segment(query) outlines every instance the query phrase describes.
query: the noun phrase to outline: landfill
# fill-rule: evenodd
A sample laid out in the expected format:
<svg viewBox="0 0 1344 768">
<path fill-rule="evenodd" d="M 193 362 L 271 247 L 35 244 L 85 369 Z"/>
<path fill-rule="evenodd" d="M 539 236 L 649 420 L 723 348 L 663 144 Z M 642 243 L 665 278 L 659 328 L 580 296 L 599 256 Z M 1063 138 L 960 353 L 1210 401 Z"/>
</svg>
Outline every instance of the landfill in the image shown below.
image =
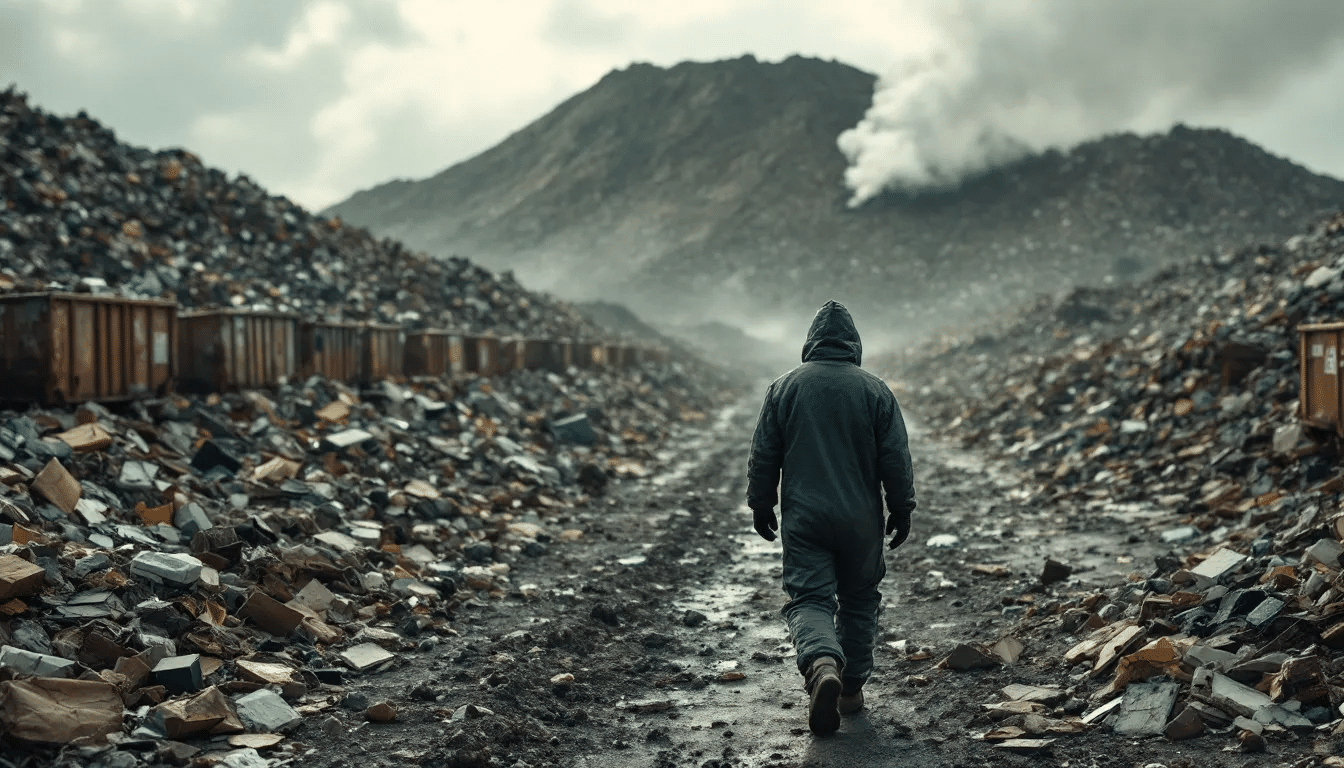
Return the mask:
<svg viewBox="0 0 1344 768">
<path fill-rule="evenodd" d="M 286 198 L 269 194 L 247 176 L 230 177 L 184 149 L 153 151 L 120 143 L 114 132 L 84 114 L 63 118 L 29 106 L 26 96 L 11 86 L 0 97 L 0 292 L 56 290 L 110 292 L 134 298 L 170 298 L 187 308 L 230 307 L 295 312 L 309 319 L 368 321 L 556 338 L 597 333 L 598 329 L 575 307 L 523 289 L 508 271 L 498 276 L 462 258 L 435 259 L 332 218 L 314 215 Z"/>
<path fill-rule="evenodd" d="M 1132 542 L 1153 539 L 1162 553 L 1148 564 L 1136 562 L 1127 582 L 1100 591 L 1082 590 L 1066 565 L 1048 562 L 1039 575 L 1007 580 L 1002 589 L 1004 611 L 1021 617 L 1006 636 L 1058 654 L 1046 663 L 1056 684 L 1008 688 L 985 707 L 993 726 L 978 737 L 1016 752 L 1043 749 L 1072 733 L 1103 727 L 1116 737 L 1183 739 L 1222 734 L 1228 751 L 1275 751 L 1275 744 L 1309 738 L 1328 766 L 1344 728 L 1344 560 L 1344 472 L 1339 471 L 1337 433 L 1302 421 L 1298 326 L 1344 318 L 1344 213 L 1284 242 L 1203 255 L 1134 286 L 1079 290 L 1040 302 L 998 329 L 948 336 L 901 360 L 898 385 L 939 435 L 983 452 L 1025 480 L 1015 494 L 1022 504 L 1054 513 L 1067 530 L 1104 518 L 1125 521 Z M 959 647 L 941 661 L 944 669 L 967 670 L 1005 663 L 988 647 Z"/>
<path fill-rule="evenodd" d="M 528 371 L 491 379 L 428 380 L 404 387 L 388 381 L 364 393 L 317 377 L 273 391 L 140 401 L 118 414 L 94 403 L 75 409 L 0 412 L 0 729 L 27 746 L 76 745 L 88 761 L 130 754 L 180 764 L 203 750 L 270 749 L 306 718 L 320 717 L 345 702 L 345 682 L 395 666 L 403 653 L 472 631 L 458 621 L 460 605 L 518 593 L 509 566 L 520 558 L 545 558 L 551 549 L 583 535 L 573 512 L 626 478 L 645 475 L 658 463 L 654 452 L 674 425 L 700 418 L 712 399 L 688 380 L 680 363 L 626 370 Z M 369 722 L 396 720 L 395 702 L 371 702 Z"/>
</svg>

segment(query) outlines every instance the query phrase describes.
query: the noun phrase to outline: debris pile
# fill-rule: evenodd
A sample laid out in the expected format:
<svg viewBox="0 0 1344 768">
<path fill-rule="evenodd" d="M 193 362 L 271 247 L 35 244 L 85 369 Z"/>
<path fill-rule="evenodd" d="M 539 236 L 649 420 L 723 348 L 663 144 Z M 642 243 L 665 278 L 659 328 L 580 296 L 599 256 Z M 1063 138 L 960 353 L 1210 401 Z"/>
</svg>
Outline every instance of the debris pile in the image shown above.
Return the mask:
<svg viewBox="0 0 1344 768">
<path fill-rule="evenodd" d="M 313 215 L 284 197 L 272 196 L 246 176 L 229 177 L 183 149 L 152 151 L 119 143 L 114 133 L 83 113 L 66 119 L 29 107 L 25 96 L 11 88 L 0 93 L 0 291 L 112 289 L 130 297 L 171 297 L 187 308 L 218 306 L 294 311 L 310 318 L 374 321 L 557 338 L 596 331 L 584 316 L 568 305 L 523 289 L 508 272 L 497 276 L 461 258 L 437 260 L 333 219 Z"/>
<path fill-rule="evenodd" d="M 566 375 L 529 371 L 498 378 L 381 385 L 363 394 L 317 377 L 276 391 L 139 401 L 117 415 L 93 403 L 77 409 L 0 413 L 0 732 L 26 743 L 82 744 L 84 759 L 106 765 L 161 761 L 182 764 L 203 748 L 233 754 L 277 748 L 301 721 L 358 705 L 362 719 L 381 724 L 399 718 L 395 702 L 349 700 L 342 683 L 403 664 L 403 655 L 472 630 L 456 620 L 457 609 L 536 588 L 510 581 L 511 562 L 539 557 L 583 535 L 571 511 L 625 476 L 645 474 L 657 461 L 653 453 L 674 423 L 699 420 L 712 401 L 676 363 L 625 371 L 571 369 Z"/>
<path fill-rule="evenodd" d="M 908 367 L 907 397 L 943 434 L 982 447 L 1036 480 L 1017 494 L 1023 503 L 1054 510 L 1061 521 L 1108 515 L 1134 522 L 1133 537 L 1152 536 L 1168 553 L 1115 589 L 1080 593 L 1076 579 L 1041 577 L 1034 585 L 1013 583 L 1003 601 L 1023 616 L 1011 635 L 1064 642 L 1059 660 L 1042 662 L 1067 674 L 1067 684 L 1027 692 L 1007 690 L 986 712 L 995 725 L 983 738 L 1027 749 L 1048 745 L 1049 737 L 1105 722 L 1117 735 L 1188 739 L 1207 733 L 1230 735 L 1229 749 L 1254 752 L 1306 733 L 1327 741 L 1344 733 L 1344 666 L 1338 653 L 1344 646 L 1344 474 L 1337 469 L 1336 439 L 1299 421 L 1298 324 L 1344 319 L 1344 214 L 1279 246 L 1259 246 L 1196 260 L 1137 287 L 1074 293 L 1062 301 L 1041 302 L 1006 330 L 926 351 L 925 358 Z"/>
</svg>

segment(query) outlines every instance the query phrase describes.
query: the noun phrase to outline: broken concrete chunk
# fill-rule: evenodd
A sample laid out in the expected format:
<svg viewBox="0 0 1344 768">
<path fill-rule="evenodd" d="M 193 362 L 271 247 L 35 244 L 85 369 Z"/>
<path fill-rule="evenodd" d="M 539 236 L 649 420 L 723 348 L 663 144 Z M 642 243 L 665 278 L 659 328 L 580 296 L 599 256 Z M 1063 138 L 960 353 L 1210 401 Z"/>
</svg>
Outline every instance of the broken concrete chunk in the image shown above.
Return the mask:
<svg viewBox="0 0 1344 768">
<path fill-rule="evenodd" d="M 340 658 L 357 671 L 362 671 L 372 668 L 395 658 L 394 654 L 390 653 L 374 642 L 366 642 L 347 649 L 339 654 Z"/>
<path fill-rule="evenodd" d="M 37 593 L 45 583 L 45 570 L 17 556 L 8 554 L 0 554 L 0 601 L 5 601 L 17 597 L 23 597 Z"/>
<path fill-rule="evenodd" d="M 550 429 L 558 440 L 583 445 L 592 445 L 596 440 L 596 434 L 586 414 L 582 413 L 573 416 L 550 422 Z"/>
<path fill-rule="evenodd" d="M 170 694 L 193 693 L 201 689 L 204 681 L 199 653 L 190 655 L 168 657 L 161 660 L 153 667 L 152 672 L 155 683 L 163 686 Z"/>
<path fill-rule="evenodd" d="M 965 671 L 991 668 L 999 665 L 999 659 L 986 653 L 983 649 L 962 642 L 955 647 L 943 663 L 947 668 L 958 671 Z"/>
<path fill-rule="evenodd" d="M 1023 701 L 1040 703 L 1049 706 L 1056 706 L 1067 698 L 1066 692 L 1057 687 L 1046 687 L 1020 684 L 1015 683 L 1004 687 L 1001 692 L 1008 699 L 1014 701 Z"/>
<path fill-rule="evenodd" d="M 198 532 L 212 528 L 213 524 L 204 510 L 198 503 L 188 503 L 176 511 L 173 518 L 173 523 L 186 537 L 192 537 Z"/>
<path fill-rule="evenodd" d="M 1165 736 L 1173 741 L 1179 741 L 1197 737 L 1203 734 L 1205 730 L 1205 723 L 1198 710 L 1188 704 L 1165 728 L 1163 732 Z"/>
<path fill-rule="evenodd" d="M 1338 569 L 1340 565 L 1340 557 L 1344 552 L 1344 546 L 1332 538 L 1324 538 L 1315 542 L 1304 551 L 1301 560 L 1302 564 L 1309 565 L 1316 563 L 1320 563 L 1332 569 Z"/>
<path fill-rule="evenodd" d="M 68 515 L 73 513 L 82 494 L 80 483 L 71 475 L 57 459 L 52 458 L 35 477 L 29 489 L 34 493 L 50 502 Z"/>
<path fill-rule="evenodd" d="M 1225 548 L 1221 548 L 1190 571 L 1194 576 L 1216 582 L 1235 571 L 1247 560 L 1247 556 Z"/>
<path fill-rule="evenodd" d="M 1119 734 L 1130 736 L 1159 735 L 1165 730 L 1181 686 L 1176 682 L 1159 682 L 1157 683 L 1134 683 L 1127 686 L 1114 726 L 1114 731 Z"/>
<path fill-rule="evenodd" d="M 181 585 L 195 584 L 201 573 L 204 564 L 193 556 L 179 553 L 141 552 L 132 559 L 130 567 L 131 576 L 142 576 L 158 583 Z"/>
<path fill-rule="evenodd" d="M 327 435 L 323 438 L 322 443 L 323 450 L 329 452 L 339 452 L 360 444 L 374 439 L 373 434 L 361 429 L 349 429 L 340 432 Z"/>
<path fill-rule="evenodd" d="M 251 731 L 267 733 L 287 731 L 302 723 L 302 716 L 285 702 L 281 696 L 268 689 L 260 689 L 237 699 L 235 705 L 238 716 Z"/>
</svg>

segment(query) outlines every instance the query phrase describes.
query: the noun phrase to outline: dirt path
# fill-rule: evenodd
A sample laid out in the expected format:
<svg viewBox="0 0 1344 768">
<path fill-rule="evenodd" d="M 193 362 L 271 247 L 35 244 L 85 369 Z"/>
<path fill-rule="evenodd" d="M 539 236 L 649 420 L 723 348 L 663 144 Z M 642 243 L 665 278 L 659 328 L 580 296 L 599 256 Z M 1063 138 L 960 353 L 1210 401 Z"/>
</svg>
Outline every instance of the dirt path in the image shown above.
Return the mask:
<svg viewBox="0 0 1344 768">
<path fill-rule="evenodd" d="M 869 707 L 827 740 L 806 733 L 806 707 L 782 618 L 779 543 L 766 543 L 752 532 L 743 499 L 745 458 L 757 405 L 753 397 L 674 437 L 654 474 L 621 487 L 558 523 L 586 531 L 578 542 L 555 542 L 545 557 L 514 560 L 507 592 L 465 601 L 453 619 L 456 636 L 427 642 L 392 669 L 351 681 L 356 698 L 391 699 L 400 707 L 398 723 L 371 726 L 354 711 L 338 709 L 303 726 L 303 764 L 337 766 L 685 766 L 1028 765 L 1038 758 L 1004 754 L 972 737 L 992 727 L 979 712 L 1009 682 L 1072 685 L 1082 680 L 1056 660 L 1077 638 L 1019 633 L 1027 648 L 1016 665 L 962 674 L 934 668 L 958 641 L 993 641 L 1014 629 L 1027 607 L 1023 595 L 1044 610 L 1057 595 L 1118 585 L 1133 571 L 1148 572 L 1159 549 L 1149 514 L 1097 504 L 1068 511 L 1038 509 L 1021 502 L 1021 479 L 986 470 L 973 455 L 933 440 L 915 424 L 911 429 L 920 505 L 912 541 L 889 557 L 877 674 L 868 687 Z M 1125 766 L 1220 750 L 1224 740 L 1212 735 L 1180 746 L 1157 740 L 1134 744 L 1099 732 L 1061 737 L 1049 753 L 1054 764 Z M 1031 591 L 1047 555 L 1075 566 L 1073 580 L 1039 594 Z M 1007 566 L 1007 578 L 975 573 L 971 564 Z M 931 536 L 957 535 L 955 547 L 928 547 Z M 1221 756 L 1209 764 L 1240 765 L 1239 756 Z"/>
</svg>

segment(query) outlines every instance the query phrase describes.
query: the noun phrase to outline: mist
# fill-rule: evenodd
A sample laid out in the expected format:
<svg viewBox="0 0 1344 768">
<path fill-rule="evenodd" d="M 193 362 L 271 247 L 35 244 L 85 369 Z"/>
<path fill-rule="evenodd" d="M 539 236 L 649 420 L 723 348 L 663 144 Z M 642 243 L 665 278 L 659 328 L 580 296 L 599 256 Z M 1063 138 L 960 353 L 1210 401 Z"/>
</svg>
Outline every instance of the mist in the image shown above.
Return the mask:
<svg viewBox="0 0 1344 768">
<path fill-rule="evenodd" d="M 837 138 L 849 162 L 845 175 L 852 208 L 887 190 L 908 192 L 955 187 L 962 179 L 1048 148 L 1063 148 L 1110 132 L 1164 130 L 1175 122 L 1207 122 L 1265 102 L 1299 76 L 1321 68 L 1344 49 L 1344 4 L 1334 0 L 1304 0 L 1287 4 L 1248 0 L 1131 0 L 1123 3 L 1092 0 L 1017 0 L 1013 2 L 957 2 L 930 11 L 944 41 L 937 49 L 903 58 L 876 82 L 872 105 L 860 123 Z"/>
</svg>

